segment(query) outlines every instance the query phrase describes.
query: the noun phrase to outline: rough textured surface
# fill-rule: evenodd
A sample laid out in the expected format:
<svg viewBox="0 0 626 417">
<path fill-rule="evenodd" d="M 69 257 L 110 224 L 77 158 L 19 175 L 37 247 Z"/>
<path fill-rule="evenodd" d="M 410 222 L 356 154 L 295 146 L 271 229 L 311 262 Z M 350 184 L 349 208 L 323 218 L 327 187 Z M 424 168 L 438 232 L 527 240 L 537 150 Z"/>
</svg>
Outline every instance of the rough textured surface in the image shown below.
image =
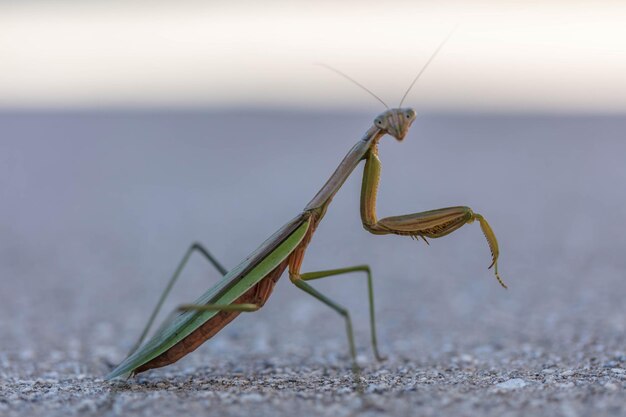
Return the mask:
<svg viewBox="0 0 626 417">
<path fill-rule="evenodd" d="M 502 253 L 500 272 L 511 289 L 502 290 L 487 268 L 490 253 L 476 224 L 425 245 L 407 238 L 371 236 L 362 230 L 358 214 L 359 172 L 352 176 L 334 201 L 311 246 L 303 265 L 306 271 L 369 263 L 374 271 L 380 346 L 388 361 L 375 363 L 369 345 L 365 281 L 358 274 L 315 282 L 315 286 L 347 306 L 353 314 L 365 393 L 356 393 L 341 318 L 282 279 L 262 312 L 242 315 L 217 336 L 180 362 L 127 381 L 103 382 L 102 377 L 121 360 L 139 332 L 170 273 L 192 240 L 201 241 L 230 267 L 306 204 L 370 121 L 372 115 L 242 114 L 1 114 L 0 167 L 0 415 L 166 415 L 267 416 L 294 415 L 616 416 L 626 414 L 625 213 L 626 194 L 615 184 L 625 184 L 626 119 L 603 117 L 421 116 L 403 144 L 387 139 L 380 145 L 383 168 L 379 205 L 381 217 L 465 203 L 488 219 L 499 239 Z M 194 258 L 166 310 L 194 297 L 218 276 L 201 258 Z"/>
</svg>

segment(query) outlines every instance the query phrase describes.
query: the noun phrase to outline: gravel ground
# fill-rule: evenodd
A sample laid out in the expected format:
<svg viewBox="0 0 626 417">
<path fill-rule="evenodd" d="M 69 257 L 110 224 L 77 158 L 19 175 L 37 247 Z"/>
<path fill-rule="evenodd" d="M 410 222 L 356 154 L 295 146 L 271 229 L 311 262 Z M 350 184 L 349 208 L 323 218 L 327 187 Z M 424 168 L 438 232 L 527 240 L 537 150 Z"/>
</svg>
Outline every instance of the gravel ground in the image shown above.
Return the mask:
<svg viewBox="0 0 626 417">
<path fill-rule="evenodd" d="M 626 271 L 625 200 L 626 164 L 625 119 L 617 117 L 446 115 L 421 116 L 403 144 L 387 139 L 380 149 L 384 168 L 378 211 L 383 216 L 461 204 L 469 205 L 490 220 L 502 247 L 500 273 L 511 289 L 503 291 L 488 270 L 489 251 L 476 224 L 427 245 L 407 239 L 369 235 L 362 230 L 358 213 L 359 173 L 350 178 L 333 203 L 305 259 L 305 271 L 369 263 L 374 273 L 380 345 L 387 361 L 375 362 L 369 343 L 365 284 L 359 275 L 316 282 L 315 286 L 352 310 L 362 373 L 359 385 L 351 372 L 343 324 L 336 314 L 298 290 L 284 277 L 265 307 L 258 313 L 243 315 L 213 339 L 176 364 L 124 381 L 103 382 L 103 377 L 132 345 L 176 262 L 193 240 L 205 243 L 226 265 L 232 266 L 307 203 L 370 121 L 371 116 L 247 112 L 223 114 L 207 113 L 5 113 L 0 115 L 0 278 L 0 416 L 141 415 L 291 416 L 295 415 L 626 416 Z M 166 309 L 191 299 L 219 277 L 200 259 L 194 259 Z"/>
</svg>

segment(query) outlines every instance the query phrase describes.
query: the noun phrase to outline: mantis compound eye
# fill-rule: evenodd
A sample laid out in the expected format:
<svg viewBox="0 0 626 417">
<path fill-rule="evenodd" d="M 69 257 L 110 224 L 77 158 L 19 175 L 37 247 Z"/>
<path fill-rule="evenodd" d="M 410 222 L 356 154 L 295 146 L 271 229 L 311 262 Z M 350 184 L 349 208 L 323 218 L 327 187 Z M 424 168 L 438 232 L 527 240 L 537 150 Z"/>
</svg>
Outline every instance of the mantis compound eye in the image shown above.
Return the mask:
<svg viewBox="0 0 626 417">
<path fill-rule="evenodd" d="M 380 118 L 376 118 L 374 121 L 375 125 L 380 128 L 384 128 L 384 123 L 382 119 Z"/>
<path fill-rule="evenodd" d="M 405 116 L 407 120 L 410 119 L 412 119 L 416 117 L 416 112 L 412 109 L 410 109 L 405 112 Z"/>
</svg>

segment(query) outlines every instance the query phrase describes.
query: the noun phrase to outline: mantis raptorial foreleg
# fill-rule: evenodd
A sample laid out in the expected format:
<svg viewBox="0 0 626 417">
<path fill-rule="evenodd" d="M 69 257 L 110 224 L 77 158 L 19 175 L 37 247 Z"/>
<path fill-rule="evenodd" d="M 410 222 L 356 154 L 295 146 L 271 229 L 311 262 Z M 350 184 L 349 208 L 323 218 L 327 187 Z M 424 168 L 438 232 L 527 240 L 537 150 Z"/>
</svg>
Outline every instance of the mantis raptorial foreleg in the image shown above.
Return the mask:
<svg viewBox="0 0 626 417">
<path fill-rule="evenodd" d="M 212 256 L 210 252 L 199 243 L 195 241 L 189 248 L 178 265 L 173 275 L 168 282 L 149 318 L 138 340 L 130 351 L 129 355 L 133 353 L 142 343 L 149 331 L 165 300 L 182 272 L 192 254 L 195 252 L 199 252 L 205 258 L 219 271 L 222 276 L 226 274 L 227 270 Z"/>
<path fill-rule="evenodd" d="M 498 244 L 495 235 L 488 223 L 482 215 L 473 212 L 469 207 L 461 206 L 451 207 L 398 216 L 389 217 L 378 220 L 376 214 L 376 200 L 381 168 L 381 164 L 377 154 L 377 149 L 375 145 L 365 156 L 366 161 L 363 178 L 361 196 L 361 216 L 364 228 L 374 234 L 394 234 L 425 238 L 438 238 L 449 234 L 466 224 L 478 221 L 489 246 L 492 256 L 492 263 L 489 268 L 494 267 L 494 273 L 499 283 L 506 288 L 498 273 L 497 261 L 499 254 Z"/>
</svg>

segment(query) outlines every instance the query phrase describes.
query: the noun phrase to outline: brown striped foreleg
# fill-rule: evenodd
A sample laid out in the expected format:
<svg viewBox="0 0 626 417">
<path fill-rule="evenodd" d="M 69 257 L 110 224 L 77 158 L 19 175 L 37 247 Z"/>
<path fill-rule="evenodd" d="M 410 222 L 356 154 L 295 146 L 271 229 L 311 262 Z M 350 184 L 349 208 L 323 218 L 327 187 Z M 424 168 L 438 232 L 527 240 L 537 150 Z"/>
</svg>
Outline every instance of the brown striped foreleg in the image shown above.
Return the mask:
<svg viewBox="0 0 626 417">
<path fill-rule="evenodd" d="M 438 209 L 398 216 L 388 217 L 378 220 L 376 214 L 376 201 L 381 168 L 381 164 L 377 154 L 377 149 L 374 145 L 367 155 L 363 178 L 361 194 L 361 217 L 364 228 L 374 234 L 393 234 L 410 236 L 416 238 L 438 238 L 448 235 L 466 224 L 478 221 L 489 246 L 492 257 L 492 262 L 489 268 L 494 267 L 494 272 L 498 281 L 503 287 L 507 288 L 498 274 L 497 262 L 499 255 L 498 243 L 496 237 L 488 223 L 482 215 L 473 212 L 469 207 L 459 206 Z"/>
</svg>

